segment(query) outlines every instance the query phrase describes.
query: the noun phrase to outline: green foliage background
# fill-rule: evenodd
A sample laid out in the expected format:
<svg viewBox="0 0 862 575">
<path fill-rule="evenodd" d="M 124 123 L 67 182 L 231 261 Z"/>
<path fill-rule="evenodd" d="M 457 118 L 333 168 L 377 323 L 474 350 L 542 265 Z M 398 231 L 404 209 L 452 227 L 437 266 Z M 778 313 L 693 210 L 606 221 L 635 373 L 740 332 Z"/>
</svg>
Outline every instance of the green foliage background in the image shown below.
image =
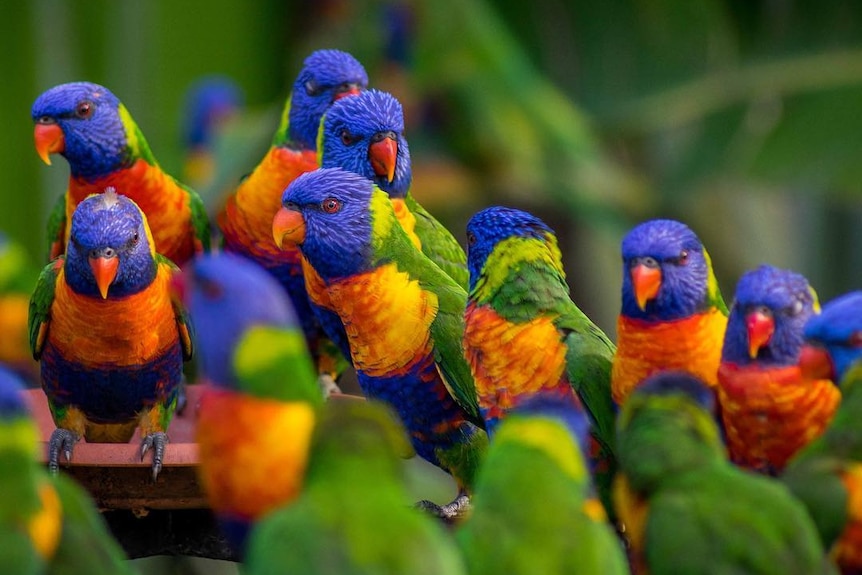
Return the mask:
<svg viewBox="0 0 862 575">
<path fill-rule="evenodd" d="M 33 150 L 29 109 L 36 95 L 59 82 L 86 79 L 107 85 L 127 104 L 164 167 L 178 175 L 183 157 L 178 130 L 183 92 L 192 80 L 204 74 L 225 73 L 241 82 L 251 109 L 248 135 L 222 153 L 240 173 L 250 170 L 274 130 L 274 119 L 305 56 L 314 48 L 337 47 L 351 51 L 367 66 L 373 85 L 393 92 L 404 102 L 415 170 L 415 194 L 460 234 L 472 211 L 496 202 L 537 211 L 560 232 L 575 300 L 612 334 L 619 297 L 618 241 L 631 225 L 650 217 L 674 217 L 689 223 L 709 247 L 727 300 L 741 272 L 764 261 L 806 273 L 824 300 L 862 285 L 862 112 L 862 4 L 855 1 L 686 0 L 516 1 L 509 0 L 313 1 L 36 0 L 6 6 L 0 25 L 0 59 L 3 75 L 0 103 L 8 116 L 0 135 L 0 228 L 23 242 L 37 260 L 44 253 L 43 223 L 48 207 L 64 188 L 68 168 L 60 157 L 51 168 L 42 166 Z M 393 58 L 391 15 L 395 9 L 409 13 L 409 40 Z"/>
</svg>

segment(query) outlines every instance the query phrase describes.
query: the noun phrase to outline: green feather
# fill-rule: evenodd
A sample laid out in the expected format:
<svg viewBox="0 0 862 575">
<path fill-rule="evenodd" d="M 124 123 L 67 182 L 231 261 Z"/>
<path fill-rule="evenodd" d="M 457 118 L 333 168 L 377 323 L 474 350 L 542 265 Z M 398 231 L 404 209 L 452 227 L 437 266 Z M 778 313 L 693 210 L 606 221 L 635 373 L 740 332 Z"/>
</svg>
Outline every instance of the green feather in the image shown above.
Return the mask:
<svg viewBox="0 0 862 575">
<path fill-rule="evenodd" d="M 44 343 L 44 337 L 39 339 L 39 333 L 43 325 L 48 329 L 50 322 L 50 311 L 54 298 L 57 277 L 65 258 L 60 257 L 44 267 L 39 277 L 35 288 L 30 300 L 29 308 L 28 325 L 30 347 L 34 358 L 39 361 Z M 44 335 L 48 335 L 46 330 Z"/>
<path fill-rule="evenodd" d="M 462 247 L 448 229 L 437 220 L 408 192 L 404 199 L 405 204 L 416 220 L 414 232 L 419 239 L 422 246 L 422 252 L 437 265 L 459 285 L 466 291 L 469 285 L 469 273 L 466 266 L 466 255 Z"/>
</svg>

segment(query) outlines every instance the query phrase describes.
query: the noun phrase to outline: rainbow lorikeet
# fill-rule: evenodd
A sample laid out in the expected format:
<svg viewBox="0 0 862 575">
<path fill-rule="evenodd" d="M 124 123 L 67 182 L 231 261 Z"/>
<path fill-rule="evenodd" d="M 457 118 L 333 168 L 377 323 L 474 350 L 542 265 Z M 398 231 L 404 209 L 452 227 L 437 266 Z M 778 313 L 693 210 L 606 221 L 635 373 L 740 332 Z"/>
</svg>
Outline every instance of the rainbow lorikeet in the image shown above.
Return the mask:
<svg viewBox="0 0 862 575">
<path fill-rule="evenodd" d="M 807 320 L 820 311 L 816 294 L 804 277 L 797 273 L 764 265 L 744 274 L 739 280 L 729 317 L 718 375 L 718 397 L 731 460 L 740 465 L 773 475 L 778 474 L 795 453 L 823 432 L 840 401 L 840 391 L 827 379 L 812 380 L 803 378 L 797 362 L 803 341 L 803 329 Z"/>
<path fill-rule="evenodd" d="M 511 408 L 540 391 L 578 399 L 584 406 L 593 424 L 593 455 L 599 463 L 599 489 L 611 514 L 610 488 L 615 466 L 613 451 L 615 408 L 611 397 L 610 372 L 615 347 L 607 337 L 571 300 L 556 236 L 546 224 L 531 214 L 511 208 L 493 207 L 478 212 L 468 221 L 467 230 L 470 288 L 465 314 L 464 351 L 475 381 L 480 412 L 490 434 Z"/>
<path fill-rule="evenodd" d="M 321 374 L 337 375 L 345 367 L 338 364 L 344 362 L 331 342 L 325 340 L 321 327 L 311 308 L 303 277 L 299 249 L 287 246 L 281 251 L 274 243 L 271 230 L 273 216 L 279 209 L 284 188 L 300 174 L 317 168 L 316 139 L 322 115 L 333 102 L 343 97 L 356 95 L 367 86 L 368 78 L 363 66 L 350 54 L 336 50 L 319 50 L 307 57 L 285 105 L 280 124 L 268 152 L 251 174 L 242 181 L 217 218 L 222 235 L 224 251 L 241 254 L 255 261 L 271 272 L 287 290 Z"/>
<path fill-rule="evenodd" d="M 630 573 L 622 545 L 606 518 L 604 507 L 591 496 L 591 483 L 580 445 L 588 445 L 590 422 L 585 413 L 576 405 L 559 397 L 540 394 L 522 403 L 499 425 L 477 477 L 471 515 L 458 527 L 457 538 L 471 574 L 559 574 L 574 573 L 610 575 Z"/>
<path fill-rule="evenodd" d="M 386 407 L 371 401 L 329 401 L 314 432 L 305 483 L 300 497 L 294 502 L 269 514 L 258 523 L 252 532 L 244 572 L 250 575 L 280 575 L 286 573 L 313 575 L 345 574 L 358 575 L 462 575 L 466 572 L 456 546 L 439 522 L 407 507 L 408 497 L 400 457 L 412 451 L 403 430 Z"/>
<path fill-rule="evenodd" d="M 833 567 L 826 558 L 813 523 L 800 502 L 778 481 L 734 466 L 728 461 L 715 418 L 715 393 L 698 378 L 682 371 L 663 371 L 649 377 L 631 395 L 623 406 L 617 422 L 618 457 L 620 468 L 615 485 L 615 502 L 630 539 L 633 566 L 636 573 L 695 573 L 800 574 L 833 573 Z"/>
<path fill-rule="evenodd" d="M 199 258 L 188 265 L 173 284 L 186 303 L 197 332 L 197 355 L 203 380 L 208 384 L 200 400 L 196 433 L 200 454 L 199 475 L 210 504 L 235 551 L 242 556 L 248 530 L 260 517 L 296 497 L 301 487 L 311 432 L 323 399 L 301 330 L 284 291 L 273 277 L 252 261 L 232 254 Z"/>
<path fill-rule="evenodd" d="M 68 223 L 78 204 L 91 194 L 100 193 L 108 187 L 114 187 L 133 200 L 147 216 L 155 243 L 155 250 L 180 266 L 196 254 L 210 249 L 209 223 L 202 201 L 196 193 L 164 172 L 156 161 L 142 132 L 118 98 L 105 87 L 87 81 L 57 85 L 42 94 L 34 102 L 31 113 L 35 125 L 34 134 L 36 150 L 45 163 L 50 164 L 50 154 L 59 153 L 67 159 L 70 169 L 69 186 L 52 213 L 48 227 L 51 259 L 65 252 L 70 231 Z"/>
<path fill-rule="evenodd" d="M 717 375 L 728 312 L 719 289 L 708 253 L 695 233 L 685 225 L 673 220 L 651 220 L 636 226 L 623 238 L 621 247 L 623 263 L 622 304 L 617 323 L 617 348 L 612 367 L 611 384 L 614 401 L 620 406 L 638 383 L 657 370 L 680 369 L 693 373 L 713 387 L 717 384 Z"/>
<path fill-rule="evenodd" d="M 862 419 L 859 414 L 862 410 L 862 291 L 854 291 L 824 304 L 821 314 L 810 318 L 804 329 L 805 343 L 800 355 L 800 367 L 804 375 L 812 379 L 828 378 L 840 385 L 842 400 L 830 424 L 821 436 L 810 443 L 791 460 L 781 478 L 805 505 L 815 522 L 824 545 L 843 573 L 862 573 Z"/>
<path fill-rule="evenodd" d="M 110 189 L 82 200 L 72 215 L 67 253 L 44 268 L 30 301 L 29 328 L 32 354 L 41 362 L 42 383 L 56 427 L 49 444 L 49 468 L 56 473 L 61 451 L 69 461 L 76 442 L 82 437 L 95 442 L 128 442 L 138 427 L 142 434 L 141 456 L 153 449 L 152 470 L 154 479 L 160 471 L 168 438 L 166 432 L 176 406 L 183 361 L 192 358 L 191 332 L 183 307 L 169 295 L 169 283 L 176 266 L 157 252 L 143 211 L 130 199 Z"/>
<path fill-rule="evenodd" d="M 487 440 L 478 411 L 473 380 L 461 349 L 466 292 L 416 248 L 398 222 L 388 195 L 367 179 L 339 168 L 325 168 L 300 176 L 284 191 L 284 207 L 272 221 L 275 243 L 295 242 L 324 285 L 328 302 L 344 323 L 360 386 L 367 397 L 387 402 L 395 408 L 411 436 L 415 450 L 423 458 L 450 473 L 459 485 L 459 496 L 449 505 L 440 508 L 424 502 L 423 506 L 444 517 L 456 517 L 469 501 L 468 493 Z"/>
<path fill-rule="evenodd" d="M 399 222 L 423 253 L 466 290 L 469 279 L 464 250 L 451 233 L 418 203 L 410 192 L 412 176 L 409 148 L 404 133 L 404 118 L 401 103 L 391 94 L 376 90 L 369 90 L 356 98 L 342 100 L 334 104 L 326 113 L 321 127 L 319 151 L 321 168 L 339 167 L 371 179 L 378 187 L 389 195 Z"/>
<path fill-rule="evenodd" d="M 217 169 L 214 151 L 220 130 L 234 117 L 241 112 L 244 106 L 244 95 L 242 87 L 228 76 L 215 75 L 202 77 L 193 83 L 186 91 L 183 118 L 182 135 L 183 147 L 186 153 L 183 163 L 183 179 L 200 192 L 210 187 L 215 179 Z"/>
<path fill-rule="evenodd" d="M 0 367 L 0 482 L 4 494 L 0 501 L 0 564 L 3 572 L 19 575 L 63 574 L 72 575 L 119 575 L 133 572 L 117 543 L 112 538 L 103 520 L 86 492 L 71 479 L 64 477 L 50 478 L 38 460 L 38 429 L 25 403 L 21 382 L 13 372 Z"/>
<path fill-rule="evenodd" d="M 28 314 L 30 294 L 38 276 L 39 269 L 33 265 L 24 247 L 0 230 L 0 365 L 5 365 L 14 370 L 31 385 L 39 386 L 39 365 L 33 359 L 29 347 Z"/>
</svg>

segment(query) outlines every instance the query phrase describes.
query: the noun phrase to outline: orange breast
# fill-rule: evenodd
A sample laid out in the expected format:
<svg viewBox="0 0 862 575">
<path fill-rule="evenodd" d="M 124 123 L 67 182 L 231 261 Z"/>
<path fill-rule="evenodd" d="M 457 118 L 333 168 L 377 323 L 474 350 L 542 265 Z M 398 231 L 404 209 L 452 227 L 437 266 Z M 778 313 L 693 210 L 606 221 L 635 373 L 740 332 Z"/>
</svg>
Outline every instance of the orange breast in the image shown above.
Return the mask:
<svg viewBox="0 0 862 575">
<path fill-rule="evenodd" d="M 646 377 L 660 370 L 672 369 L 685 370 L 697 375 L 713 388 L 717 385 L 717 375 L 727 318 L 718 310 L 711 311 L 671 322 L 646 322 L 619 316 L 617 324 L 617 350 L 613 361 L 611 379 L 613 398 L 618 405 L 622 404 L 632 390 Z"/>
<path fill-rule="evenodd" d="M 86 297 L 74 293 L 64 280 L 64 270 L 60 268 L 56 284 L 55 297 L 52 307 L 48 338 L 66 360 L 87 365 L 99 365 L 128 366 L 141 364 L 164 354 L 169 347 L 176 345 L 179 333 L 168 289 L 171 274 L 166 266 L 162 266 L 150 287 L 137 294 L 116 300 Z"/>
<path fill-rule="evenodd" d="M 342 319 L 350 344 L 353 361 L 356 368 L 371 376 L 385 377 L 393 372 L 408 368 L 431 352 L 430 326 L 437 314 L 438 304 L 436 295 L 421 288 L 418 281 L 411 279 L 407 273 L 398 271 L 395 264 L 388 264 L 370 272 L 354 276 L 346 280 L 331 283 L 327 290 L 332 307 Z"/>
<path fill-rule="evenodd" d="M 191 211 L 188 194 L 175 180 L 166 174 L 157 166 L 153 166 L 142 160 L 138 160 L 129 168 L 121 170 L 92 182 L 87 182 L 80 179 L 71 179 L 66 204 L 66 220 L 71 223 L 71 216 L 78 204 L 90 194 L 104 192 L 106 187 L 113 186 L 119 194 L 126 195 L 134 201 L 146 215 L 155 243 L 156 251 L 180 265 L 192 257 L 196 250 L 194 230 L 191 223 Z M 72 226 L 66 225 L 66 241 Z"/>
<path fill-rule="evenodd" d="M 465 355 L 474 377 L 480 405 L 485 408 L 496 406 L 503 414 L 513 407 L 519 397 L 569 384 L 565 378 L 565 360 L 566 348 L 550 318 L 540 316 L 528 322 L 519 324 L 510 323 L 499 315 L 489 306 L 477 306 L 471 303 L 467 308 L 464 341 Z"/>
<path fill-rule="evenodd" d="M 754 469 L 773 472 L 780 471 L 796 452 L 822 433 L 831 420 L 834 412 L 840 402 L 840 390 L 828 380 L 804 380 L 798 366 L 768 369 L 762 369 L 757 366 L 738 366 L 722 363 L 718 372 L 718 392 L 731 458 L 734 462 Z"/>
<path fill-rule="evenodd" d="M 200 457 L 199 474 L 211 505 L 216 511 L 227 511 L 252 519 L 294 499 L 300 491 L 307 463 L 309 443 L 315 418 L 312 408 L 306 403 L 287 403 L 257 398 L 226 390 L 207 388 L 201 398 L 196 434 Z"/>
<path fill-rule="evenodd" d="M 272 220 L 281 206 L 282 195 L 286 187 L 300 174 L 317 168 L 317 160 L 316 153 L 308 150 L 299 151 L 273 146 L 257 167 L 238 187 L 235 194 L 228 198 L 224 210 L 217 216 L 218 224 L 223 233 L 247 248 L 250 253 L 268 257 L 280 253 L 272 237 Z"/>
</svg>

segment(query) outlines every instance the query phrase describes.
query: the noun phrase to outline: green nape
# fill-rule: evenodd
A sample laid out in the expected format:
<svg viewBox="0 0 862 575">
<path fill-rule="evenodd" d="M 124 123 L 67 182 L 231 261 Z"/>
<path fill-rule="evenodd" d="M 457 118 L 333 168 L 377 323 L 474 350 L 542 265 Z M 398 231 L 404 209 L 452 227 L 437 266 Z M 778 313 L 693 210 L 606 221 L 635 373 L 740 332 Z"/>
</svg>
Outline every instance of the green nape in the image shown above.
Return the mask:
<svg viewBox="0 0 862 575">
<path fill-rule="evenodd" d="M 292 96 L 288 96 L 282 111 L 279 125 L 273 137 L 271 144 L 272 147 L 283 147 L 290 143 L 290 126 L 289 119 L 291 107 Z"/>
<path fill-rule="evenodd" d="M 542 453 L 552 460 L 561 471 L 578 484 L 586 486 L 587 482 L 587 475 L 584 463 L 584 458 L 576 441 L 566 426 L 561 422 L 551 418 L 532 417 L 524 417 L 514 414 L 506 419 L 506 425 L 501 425 L 494 437 L 494 445 L 514 444 L 534 449 Z"/>
<path fill-rule="evenodd" d="M 144 135 L 124 105 L 120 102 L 118 110 L 119 115 L 126 132 L 126 137 L 129 151 L 132 160 L 139 159 L 143 159 L 149 164 L 153 166 L 159 166 L 155 158 Z"/>
<path fill-rule="evenodd" d="M 234 367 L 239 385 L 242 391 L 256 397 L 286 401 L 298 401 L 307 402 L 319 408 L 323 405 L 324 400 L 317 382 L 317 375 L 302 333 L 298 328 L 290 330 L 278 327 L 266 326 L 255 326 L 248 329 L 239 340 L 234 353 Z"/>
</svg>

